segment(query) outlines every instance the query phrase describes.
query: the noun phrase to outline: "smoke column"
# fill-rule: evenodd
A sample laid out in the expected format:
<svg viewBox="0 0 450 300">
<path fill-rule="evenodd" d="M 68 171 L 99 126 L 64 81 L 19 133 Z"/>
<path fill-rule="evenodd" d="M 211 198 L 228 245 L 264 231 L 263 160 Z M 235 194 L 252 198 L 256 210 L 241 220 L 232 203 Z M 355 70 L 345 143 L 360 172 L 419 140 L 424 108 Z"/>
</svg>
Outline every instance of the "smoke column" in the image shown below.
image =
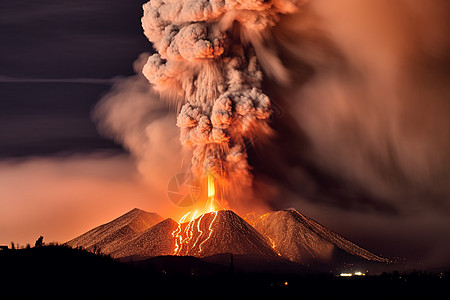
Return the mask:
<svg viewBox="0 0 450 300">
<path fill-rule="evenodd" d="M 271 135 L 271 129 L 268 122 L 271 113 L 271 100 L 261 89 L 263 74 L 259 63 L 271 70 L 269 74 L 281 81 L 286 80 L 286 72 L 273 52 L 264 48 L 266 31 L 277 22 L 280 14 L 295 12 L 299 1 L 291 0 L 228 0 L 224 1 L 206 0 L 152 0 L 145 4 L 142 22 L 145 34 L 158 52 L 149 57 L 143 69 L 143 74 L 161 94 L 182 104 L 176 124 L 181 130 L 180 140 L 182 145 L 193 151 L 192 171 L 195 176 L 200 177 L 211 174 L 225 184 L 248 186 L 252 183 L 247 160 L 246 143 L 251 142 L 256 138 Z"/>
<path fill-rule="evenodd" d="M 162 197 L 171 177 L 187 168 L 188 161 L 197 177 L 211 171 L 223 183 L 238 182 L 248 186 L 252 181 L 257 195 L 245 199 L 257 199 L 276 209 L 292 206 L 304 201 L 355 210 L 392 212 L 435 210 L 449 212 L 449 170 L 450 154 L 448 69 L 449 63 L 448 2 L 440 0 L 419 4 L 411 0 L 364 2 L 356 0 L 317 0 L 307 1 L 152 1 L 144 5 L 143 25 L 145 33 L 158 52 L 150 56 L 143 53 L 135 65 L 137 75 L 120 80 L 96 108 L 95 117 L 101 131 L 124 145 L 136 158 L 139 170 Z M 285 111 L 282 118 L 270 119 L 272 99 Z M 247 152 L 244 146 L 255 139 L 260 142 L 269 136 L 271 142 Z M 178 118 L 171 115 L 175 108 L 180 113 Z M 250 164 L 253 177 L 249 176 Z"/>
</svg>

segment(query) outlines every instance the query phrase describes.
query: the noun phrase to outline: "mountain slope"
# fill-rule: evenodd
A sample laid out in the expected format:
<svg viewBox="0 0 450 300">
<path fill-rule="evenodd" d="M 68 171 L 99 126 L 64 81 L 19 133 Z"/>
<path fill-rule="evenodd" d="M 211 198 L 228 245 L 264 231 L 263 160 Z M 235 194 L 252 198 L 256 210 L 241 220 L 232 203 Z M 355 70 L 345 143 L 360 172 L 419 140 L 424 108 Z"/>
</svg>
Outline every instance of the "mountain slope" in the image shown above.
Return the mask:
<svg viewBox="0 0 450 300">
<path fill-rule="evenodd" d="M 246 254 L 255 254 L 272 257 L 277 256 L 264 236 L 236 214 L 228 209 L 215 212 L 207 213 L 199 217 L 190 223 L 182 224 L 179 229 L 180 231 L 175 251 L 179 255 L 190 255 L 198 257 L 203 257 L 221 253 Z"/>
<path fill-rule="evenodd" d="M 80 247 L 80 246 L 89 251 L 100 249 L 101 252 L 105 254 L 109 254 L 119 249 L 126 243 L 157 223 L 164 219 L 156 213 L 149 213 L 136 208 L 123 215 L 105 224 L 99 226 L 67 242 L 66 245 L 73 247 Z"/>
<path fill-rule="evenodd" d="M 275 248 L 282 256 L 296 262 L 304 264 L 315 263 L 330 263 L 338 256 L 349 255 L 370 261 L 386 263 L 390 260 L 378 256 L 358 246 L 313 220 L 293 210 L 283 210 L 263 215 L 255 222 L 254 227 L 260 232 L 271 240 L 276 245 Z"/>
<path fill-rule="evenodd" d="M 145 231 L 132 240 L 124 244 L 121 248 L 111 253 L 112 257 L 140 256 L 145 257 L 167 255 L 173 254 L 175 246 L 175 240 L 171 234 L 178 228 L 178 223 L 169 218 L 158 223 Z"/>
<path fill-rule="evenodd" d="M 285 259 L 305 265 L 338 265 L 344 263 L 360 262 L 363 260 L 367 262 L 387 263 L 389 260 L 378 256 L 358 246 L 313 220 L 293 210 L 277 211 L 253 218 L 252 226 L 232 211 L 224 210 L 204 214 L 189 222 L 180 224 L 170 219 L 163 220 L 158 214 L 148 213 L 138 209 L 134 209 L 124 215 L 106 224 L 99 226 L 68 242 L 66 244 L 73 247 L 81 246 L 89 251 L 100 249 L 102 253 L 109 254 L 115 258 L 137 258 L 167 255 L 192 256 L 201 258 L 223 253 L 229 253 L 251 257 L 258 257 L 278 259 Z"/>
</svg>

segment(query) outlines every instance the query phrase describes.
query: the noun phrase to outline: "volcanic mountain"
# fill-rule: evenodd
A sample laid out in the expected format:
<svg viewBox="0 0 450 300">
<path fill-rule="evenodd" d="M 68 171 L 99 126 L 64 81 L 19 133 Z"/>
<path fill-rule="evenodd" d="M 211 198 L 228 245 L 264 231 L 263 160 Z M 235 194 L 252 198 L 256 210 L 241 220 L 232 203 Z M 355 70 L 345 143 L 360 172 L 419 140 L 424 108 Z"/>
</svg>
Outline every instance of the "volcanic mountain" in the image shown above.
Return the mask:
<svg viewBox="0 0 450 300">
<path fill-rule="evenodd" d="M 247 254 L 267 256 L 277 256 L 265 237 L 235 213 L 229 210 L 222 210 L 204 214 L 191 222 L 187 224 L 183 224 L 179 229 L 181 238 L 178 237 L 176 253 L 179 255 L 188 255 L 200 257 L 208 256 L 220 253 Z"/>
<path fill-rule="evenodd" d="M 163 220 L 162 217 L 155 213 L 150 213 L 134 208 L 134 209 L 123 215 L 105 224 L 99 226 L 67 242 L 66 245 L 73 247 L 82 247 L 89 251 L 99 250 L 105 254 L 110 254 L 119 249 L 149 228 Z"/>
<path fill-rule="evenodd" d="M 116 251 L 109 253 L 113 257 L 117 257 L 117 258 L 130 256 L 149 257 L 173 254 L 175 247 L 175 240 L 171 234 L 178 228 L 178 223 L 169 218 L 168 218 L 149 228 L 133 239 L 124 244 Z"/>
<path fill-rule="evenodd" d="M 110 253 L 114 257 L 138 256 L 143 257 L 163 255 L 177 255 L 203 257 L 221 253 L 245 254 L 258 255 L 266 257 L 273 257 L 277 255 L 274 252 L 265 237 L 232 211 L 225 210 L 204 214 L 192 221 L 181 224 L 177 223 L 171 219 L 167 219 L 146 230 L 138 236 L 126 243 L 119 249 Z"/>
<path fill-rule="evenodd" d="M 345 256 L 351 256 L 365 260 L 370 261 L 386 263 L 390 262 L 388 259 L 380 257 L 356 245 L 324 226 L 294 210 L 284 210 L 265 214 L 254 222 L 254 227 L 273 242 L 277 251 L 281 256 L 302 264 L 319 263 L 329 263 Z"/>
<path fill-rule="evenodd" d="M 180 224 L 170 219 L 163 220 L 159 215 L 135 209 L 108 223 L 95 228 L 66 243 L 71 246 L 81 246 L 89 250 L 95 247 L 105 254 L 109 254 L 115 258 L 141 258 L 168 255 L 193 256 L 202 258 L 224 253 L 264 258 L 272 260 L 288 260 L 305 265 L 317 264 L 335 265 L 345 258 L 346 263 L 354 259 L 372 262 L 386 263 L 390 261 L 378 256 L 358 246 L 311 219 L 293 210 L 276 211 L 253 219 L 252 226 L 232 211 L 224 210 L 206 213 L 188 222 Z"/>
</svg>

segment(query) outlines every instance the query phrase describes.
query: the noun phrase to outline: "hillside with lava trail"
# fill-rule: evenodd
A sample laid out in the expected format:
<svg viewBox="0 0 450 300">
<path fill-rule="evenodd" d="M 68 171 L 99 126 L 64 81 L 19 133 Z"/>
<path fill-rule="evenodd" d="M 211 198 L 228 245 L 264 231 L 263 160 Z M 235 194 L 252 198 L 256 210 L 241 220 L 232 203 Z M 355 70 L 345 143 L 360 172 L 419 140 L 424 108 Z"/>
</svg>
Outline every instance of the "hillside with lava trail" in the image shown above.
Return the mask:
<svg viewBox="0 0 450 300">
<path fill-rule="evenodd" d="M 220 253 L 247 254 L 252 254 L 273 257 L 277 256 L 270 245 L 268 240 L 260 233 L 235 213 L 229 210 L 223 210 L 204 214 L 189 223 L 180 224 L 178 236 L 176 231 L 174 236 L 177 238 L 175 254 L 180 255 L 189 255 L 199 257 L 204 257 Z"/>
<path fill-rule="evenodd" d="M 389 260 L 376 255 L 356 245 L 324 226 L 294 210 L 284 210 L 265 214 L 254 222 L 254 227 L 265 236 L 274 242 L 276 249 L 281 256 L 295 262 L 303 264 L 320 263 L 331 263 L 344 256 L 358 258 L 368 261 L 384 263 L 389 263 Z"/>
<path fill-rule="evenodd" d="M 132 240 L 149 228 L 163 220 L 161 216 L 155 213 L 151 213 L 135 208 L 125 214 L 105 224 L 99 226 L 67 242 L 66 245 L 76 248 L 77 247 L 81 247 L 89 251 L 99 250 L 105 254 L 110 254 L 120 249 L 128 242 Z"/>
</svg>

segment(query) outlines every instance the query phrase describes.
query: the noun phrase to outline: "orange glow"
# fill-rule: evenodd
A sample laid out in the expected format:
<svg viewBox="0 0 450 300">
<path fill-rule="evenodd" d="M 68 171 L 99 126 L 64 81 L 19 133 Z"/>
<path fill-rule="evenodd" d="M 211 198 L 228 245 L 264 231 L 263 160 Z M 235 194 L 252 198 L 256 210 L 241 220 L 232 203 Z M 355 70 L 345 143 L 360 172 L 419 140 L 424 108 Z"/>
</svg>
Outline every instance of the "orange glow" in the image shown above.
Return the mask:
<svg viewBox="0 0 450 300">
<path fill-rule="evenodd" d="M 276 249 L 277 246 L 274 240 L 269 237 L 268 237 L 272 245 L 271 245 L 273 250 L 277 253 L 278 256 L 281 256 L 280 252 Z"/>
<path fill-rule="evenodd" d="M 194 249 L 196 246 L 201 236 L 202 236 L 203 232 L 201 229 L 200 224 L 202 220 L 205 215 L 206 214 L 202 214 L 199 218 L 198 222 L 197 223 L 197 232 L 199 233 L 196 240 L 195 241 L 192 248 Z"/>
<path fill-rule="evenodd" d="M 213 231 L 212 227 L 215 220 L 217 216 L 217 211 L 212 212 L 214 213 L 214 217 L 212 221 L 211 221 L 208 230 L 209 228 L 209 233 L 207 238 L 204 240 L 203 241 L 199 246 L 199 252 L 200 254 L 203 250 L 202 247 L 205 242 L 211 237 Z"/>
<path fill-rule="evenodd" d="M 183 254 L 194 250 L 198 247 L 197 253 L 200 254 L 203 250 L 202 246 L 211 237 L 213 230 L 213 224 L 217 216 L 216 197 L 215 189 L 216 190 L 214 177 L 211 175 L 207 175 L 207 199 L 204 208 L 201 210 L 198 209 L 194 211 L 190 220 L 186 225 L 185 223 L 186 219 L 193 211 L 187 213 L 179 220 L 177 229 L 172 232 L 172 235 L 175 239 L 174 255 L 185 255 Z M 205 239 L 201 240 L 204 232 L 201 228 L 201 223 L 205 215 L 210 214 L 211 212 L 214 216 L 208 227 L 208 234 Z M 192 244 L 192 240 L 196 236 L 195 240 Z M 201 215 L 197 218 L 199 211 Z M 199 241 L 201 241 L 199 245 Z"/>
<path fill-rule="evenodd" d="M 172 236 L 175 238 L 175 244 L 174 255 L 178 255 L 178 254 L 181 249 L 182 237 L 180 236 L 181 230 L 181 224 L 185 222 L 186 217 L 191 213 L 189 212 L 182 217 L 178 223 L 178 226 L 176 230 L 172 232 Z"/>
<path fill-rule="evenodd" d="M 215 185 L 214 178 L 212 175 L 208 175 L 207 180 L 207 188 L 209 207 L 209 212 L 214 211 L 215 211 L 215 205 L 214 207 L 215 197 Z"/>
</svg>

